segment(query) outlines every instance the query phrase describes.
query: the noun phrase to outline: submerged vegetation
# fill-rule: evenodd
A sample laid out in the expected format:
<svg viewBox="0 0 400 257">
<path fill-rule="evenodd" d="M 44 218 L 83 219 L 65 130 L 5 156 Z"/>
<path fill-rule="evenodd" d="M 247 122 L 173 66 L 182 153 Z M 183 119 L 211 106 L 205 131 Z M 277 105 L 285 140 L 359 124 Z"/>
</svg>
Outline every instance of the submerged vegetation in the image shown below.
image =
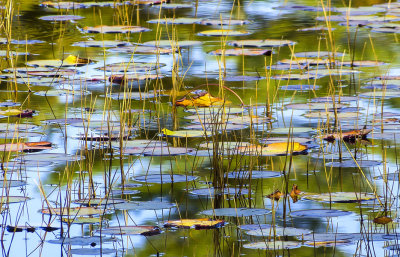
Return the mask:
<svg viewBox="0 0 400 257">
<path fill-rule="evenodd" d="M 256 256 L 398 256 L 400 249 L 398 238 L 399 156 L 397 148 L 400 125 L 400 88 L 399 61 L 400 3 L 382 0 L 360 1 L 307 0 L 271 1 L 184 0 L 82 1 L 2 0 L 0 33 L 1 93 L 0 101 L 1 211 L 1 250 L 2 256 Z"/>
</svg>

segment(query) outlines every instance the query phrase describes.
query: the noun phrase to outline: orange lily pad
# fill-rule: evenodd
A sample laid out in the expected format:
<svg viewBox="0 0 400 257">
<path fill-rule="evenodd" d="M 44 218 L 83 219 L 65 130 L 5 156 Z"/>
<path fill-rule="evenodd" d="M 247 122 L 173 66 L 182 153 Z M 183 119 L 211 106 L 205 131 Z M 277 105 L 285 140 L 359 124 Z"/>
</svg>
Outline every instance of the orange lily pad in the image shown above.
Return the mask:
<svg viewBox="0 0 400 257">
<path fill-rule="evenodd" d="M 164 227 L 190 228 L 194 227 L 196 229 L 202 229 L 217 228 L 222 226 L 226 223 L 225 222 L 224 220 L 214 220 L 206 218 L 202 218 L 198 219 L 187 219 L 177 220 L 167 221 L 164 225 Z"/>
</svg>

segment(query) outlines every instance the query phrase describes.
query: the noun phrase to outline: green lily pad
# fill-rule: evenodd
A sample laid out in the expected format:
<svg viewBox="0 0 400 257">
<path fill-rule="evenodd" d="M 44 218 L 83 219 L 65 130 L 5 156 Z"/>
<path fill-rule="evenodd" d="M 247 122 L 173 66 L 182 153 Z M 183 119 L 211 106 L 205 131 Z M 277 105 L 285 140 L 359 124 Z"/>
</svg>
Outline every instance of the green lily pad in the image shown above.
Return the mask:
<svg viewBox="0 0 400 257">
<path fill-rule="evenodd" d="M 365 160 L 361 160 L 357 161 L 357 163 L 353 160 L 344 160 L 346 161 L 338 162 L 330 162 L 325 164 L 325 166 L 329 167 L 342 168 L 353 168 L 362 167 L 362 168 L 378 166 L 382 164 L 383 163 L 379 161 Z"/>
<path fill-rule="evenodd" d="M 180 9 L 189 8 L 193 8 L 193 5 L 191 4 L 175 3 L 166 3 L 159 6 L 163 9 Z"/>
<path fill-rule="evenodd" d="M 80 224 L 78 225 L 87 224 L 100 224 L 102 221 L 103 220 L 99 217 L 78 217 L 74 218 L 64 218 L 63 217 L 62 222 L 70 224 Z"/>
<path fill-rule="evenodd" d="M 362 93 L 361 92 L 360 97 L 369 98 L 396 98 L 400 97 L 400 92 L 398 91 L 371 91 L 373 92 L 368 92 Z"/>
<path fill-rule="evenodd" d="M 174 24 L 178 25 L 181 24 L 185 24 L 187 25 L 194 24 L 201 21 L 203 19 L 199 18 L 190 18 L 183 17 L 179 18 L 164 18 L 148 20 L 148 21 L 146 22 L 151 23 L 170 24 L 168 25 Z"/>
<path fill-rule="evenodd" d="M 127 62 L 129 63 L 119 62 L 121 63 L 116 63 L 108 64 L 102 67 L 96 68 L 99 70 L 116 73 L 121 72 L 135 72 L 133 73 L 140 72 L 145 72 L 158 69 L 165 66 L 165 64 L 161 63 L 156 63 L 136 62 Z M 139 74 L 138 77 L 140 77 Z"/>
<path fill-rule="evenodd" d="M 111 205 L 121 203 L 123 203 L 127 201 L 123 199 L 101 198 L 93 198 L 91 199 L 87 199 L 75 200 L 74 203 L 87 206 L 107 205 Z"/>
<path fill-rule="evenodd" d="M 91 237 L 86 236 L 80 237 L 82 236 L 78 236 L 76 237 L 62 237 L 58 239 L 50 240 L 46 241 L 49 243 L 53 244 L 74 245 L 82 246 L 99 245 L 103 243 L 114 242 L 118 240 L 115 238 L 106 237 L 102 236 L 103 237 L 97 236 L 89 236 Z"/>
<path fill-rule="evenodd" d="M 150 174 L 152 175 L 147 175 L 137 176 L 133 177 L 133 180 L 138 182 L 147 183 L 154 183 L 161 184 L 170 183 L 189 182 L 198 179 L 198 177 L 194 176 L 185 175 L 173 174 L 175 175 L 169 174 Z"/>
<path fill-rule="evenodd" d="M 155 201 L 131 201 L 126 203 L 118 204 L 111 206 L 117 210 L 153 210 L 170 209 L 174 207 L 175 207 L 175 205 L 169 202 L 163 201 L 159 201 L 153 200 Z"/>
<path fill-rule="evenodd" d="M 3 204 L 8 204 L 24 202 L 30 200 L 31 198 L 23 196 L 10 196 L 2 195 L 4 196 L 0 196 L 0 203 Z"/>
<path fill-rule="evenodd" d="M 278 47 L 297 44 L 296 43 L 296 42 L 288 40 L 274 39 L 266 39 L 260 40 L 255 39 L 251 40 L 243 40 L 231 41 L 227 43 L 235 47 Z"/>
<path fill-rule="evenodd" d="M 187 40 L 181 41 L 163 40 L 159 40 L 157 41 L 148 41 L 143 43 L 143 45 L 147 46 L 160 47 L 164 47 L 168 48 L 173 47 L 177 48 L 182 47 L 188 47 L 200 45 L 203 43 L 200 41 Z"/>
<path fill-rule="evenodd" d="M 275 241 L 267 242 L 263 241 L 261 242 L 257 242 L 245 244 L 242 246 L 245 248 L 251 249 L 266 250 L 280 250 L 297 248 L 301 246 L 300 242 L 294 241 Z"/>
<path fill-rule="evenodd" d="M 319 111 L 313 111 L 315 112 L 310 112 L 303 115 L 304 117 L 312 119 L 333 119 L 336 117 L 339 119 L 355 119 L 360 117 L 361 115 L 361 113 L 357 112 L 337 112 L 335 116 L 335 113 L 333 112 Z"/>
<path fill-rule="evenodd" d="M 306 133 L 315 132 L 313 128 L 307 127 L 292 127 L 288 128 L 275 128 L 269 131 L 269 133 L 274 134 L 297 134 Z"/>
<path fill-rule="evenodd" d="M 47 21 L 70 21 L 79 20 L 84 18 L 83 16 L 73 15 L 50 15 L 46 16 L 43 16 L 39 17 L 39 19 Z"/>
<path fill-rule="evenodd" d="M 200 212 L 200 214 L 210 216 L 219 216 L 238 217 L 246 217 L 253 216 L 266 215 L 270 213 L 271 213 L 271 211 L 267 209 L 247 208 L 218 208 L 214 209 L 207 210 Z"/>
<path fill-rule="evenodd" d="M 71 249 L 69 250 L 69 254 L 74 255 L 90 255 L 103 256 L 113 254 L 117 255 L 118 253 L 117 249 L 107 248 L 81 248 L 77 249 Z"/>
<path fill-rule="evenodd" d="M 306 229 L 302 229 L 291 227 L 286 227 L 272 226 L 269 228 L 259 228 L 246 231 L 246 234 L 253 236 L 260 236 L 264 237 L 275 236 L 299 236 L 312 233 L 312 230 Z"/>
<path fill-rule="evenodd" d="M 234 26 L 250 24 L 251 22 L 247 20 L 243 20 L 225 19 L 204 19 L 198 22 L 197 23 L 201 25 L 218 26 L 230 26 L 228 25 Z"/>
<path fill-rule="evenodd" d="M 249 190 L 244 188 L 235 188 L 227 187 L 222 189 L 214 188 L 210 187 L 212 188 L 208 188 L 196 189 L 189 191 L 189 193 L 194 195 L 201 196 L 208 196 L 212 197 L 216 195 L 237 195 L 235 196 L 243 195 L 247 195 L 249 194 Z"/>
<path fill-rule="evenodd" d="M 284 106 L 289 109 L 304 110 L 328 110 L 334 108 L 341 108 L 346 106 L 348 105 L 342 104 L 337 104 L 339 103 L 333 104 L 334 103 L 325 102 L 319 103 L 321 102 L 310 102 L 312 103 L 308 103 L 288 104 Z"/>
<path fill-rule="evenodd" d="M 318 201 L 323 202 L 344 203 L 351 203 L 377 199 L 375 195 L 371 193 L 366 193 L 344 192 L 334 192 L 332 193 L 313 194 L 301 196 L 304 198 L 310 200 Z"/>
<path fill-rule="evenodd" d="M 134 54 L 147 54 L 152 55 L 154 54 L 159 55 L 170 54 L 178 51 L 178 49 L 166 48 L 156 47 L 152 46 L 136 45 L 135 46 L 131 46 L 112 48 L 108 49 L 107 51 L 115 53 Z"/>
<path fill-rule="evenodd" d="M 290 212 L 290 216 L 294 217 L 311 218 L 319 218 L 332 217 L 336 217 L 348 215 L 352 214 L 352 212 L 339 210 L 331 209 L 307 209 L 303 210 L 298 210 Z"/>
<path fill-rule="evenodd" d="M 233 179 L 260 179 L 275 178 L 279 177 L 283 175 L 281 172 L 275 171 L 238 171 L 236 172 L 229 172 L 227 175 L 228 178 Z"/>
<path fill-rule="evenodd" d="M 305 73 L 307 74 L 284 74 L 272 76 L 271 79 L 280 80 L 311 80 L 320 78 L 322 76 L 318 76 L 309 74 Z"/>
</svg>

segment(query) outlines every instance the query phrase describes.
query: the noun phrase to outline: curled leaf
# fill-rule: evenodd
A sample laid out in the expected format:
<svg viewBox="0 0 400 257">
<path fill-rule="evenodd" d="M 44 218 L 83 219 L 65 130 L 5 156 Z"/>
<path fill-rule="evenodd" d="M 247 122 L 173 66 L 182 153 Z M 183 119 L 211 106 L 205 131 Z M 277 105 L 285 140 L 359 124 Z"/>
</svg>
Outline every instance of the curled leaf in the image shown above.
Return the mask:
<svg viewBox="0 0 400 257">
<path fill-rule="evenodd" d="M 381 217 L 377 217 L 373 219 L 373 222 L 377 224 L 385 225 L 393 221 L 390 217 L 384 216 L 379 216 Z"/>
<path fill-rule="evenodd" d="M 278 190 L 277 190 L 272 193 L 266 196 L 266 197 L 271 199 L 272 200 L 279 201 L 280 198 L 283 194 Z"/>
</svg>

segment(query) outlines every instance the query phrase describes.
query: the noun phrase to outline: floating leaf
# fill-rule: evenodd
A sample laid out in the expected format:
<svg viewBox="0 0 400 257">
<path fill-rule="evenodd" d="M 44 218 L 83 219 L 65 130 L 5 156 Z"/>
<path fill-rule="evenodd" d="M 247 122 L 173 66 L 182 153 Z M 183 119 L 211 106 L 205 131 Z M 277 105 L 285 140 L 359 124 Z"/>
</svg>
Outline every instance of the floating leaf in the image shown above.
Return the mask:
<svg viewBox="0 0 400 257">
<path fill-rule="evenodd" d="M 183 17 L 179 18 L 165 18 L 148 20 L 147 22 L 150 23 L 169 24 L 178 24 L 176 25 L 182 24 L 191 25 L 189 24 L 194 24 L 201 21 L 203 19 L 199 18 L 190 18 Z"/>
<path fill-rule="evenodd" d="M 97 68 L 101 70 L 114 73 L 117 72 L 135 72 L 133 73 L 140 72 L 145 72 L 158 69 L 165 66 L 165 64 L 161 63 L 157 63 L 137 62 L 130 62 L 124 63 L 126 62 L 119 62 L 121 63 L 116 63 L 108 64 L 102 67 Z"/>
<path fill-rule="evenodd" d="M 31 154 L 18 157 L 17 160 L 24 161 L 45 161 L 58 162 L 73 161 L 77 161 L 82 159 L 85 157 L 78 155 L 73 155 L 61 153 L 42 153 L 38 154 Z"/>
<path fill-rule="evenodd" d="M 271 39 L 257 40 L 259 39 L 255 39 L 251 40 L 243 40 L 231 41 L 227 43 L 235 47 L 278 47 L 297 44 L 294 42 L 289 40 Z"/>
<path fill-rule="evenodd" d="M 127 201 L 123 199 L 116 199 L 110 198 L 106 197 L 108 198 L 99 198 L 83 199 L 74 201 L 74 203 L 76 203 L 82 205 L 88 206 L 107 205 L 111 205 L 121 203 L 123 203 Z"/>
<path fill-rule="evenodd" d="M 282 250 L 287 249 L 291 249 L 301 247 L 300 242 L 292 241 L 273 241 L 269 242 L 261 241 L 263 242 L 259 242 L 244 244 L 243 247 L 246 248 L 250 249 L 267 250 L 277 250 L 281 249 Z"/>
<path fill-rule="evenodd" d="M 393 221 L 390 217 L 384 216 L 380 216 L 373 219 L 374 224 L 375 223 L 378 224 L 385 225 L 392 222 Z"/>
<path fill-rule="evenodd" d="M 349 215 L 352 213 L 348 211 L 337 210 L 333 209 L 307 209 L 305 210 L 299 210 L 293 211 L 289 214 L 293 217 L 315 218 L 334 217 Z"/>
<path fill-rule="evenodd" d="M 269 131 L 270 133 L 275 134 L 297 134 L 313 132 L 314 130 L 313 128 L 305 127 L 290 127 L 286 128 L 275 128 Z"/>
<path fill-rule="evenodd" d="M 341 203 L 351 203 L 377 199 L 375 195 L 371 193 L 367 193 L 345 192 L 331 192 L 333 193 L 312 194 L 307 194 L 302 197 L 309 200 L 311 200 L 324 202 Z"/>
<path fill-rule="evenodd" d="M 396 98 L 400 97 L 400 92 L 398 91 L 372 91 L 370 92 L 361 93 L 360 96 L 360 97 L 371 98 Z"/>
<path fill-rule="evenodd" d="M 362 129 L 360 130 L 354 130 L 346 132 L 330 134 L 324 137 L 323 139 L 327 141 L 333 141 L 337 139 L 341 139 L 347 142 L 352 142 L 356 140 L 357 139 L 366 139 L 367 135 L 371 132 L 372 132 L 372 129 Z"/>
<path fill-rule="evenodd" d="M 205 137 L 205 131 L 201 130 L 184 130 L 172 131 L 165 128 L 163 130 L 162 128 L 162 133 L 160 135 L 164 137 L 183 137 L 187 138 L 194 137 Z"/>
<path fill-rule="evenodd" d="M 33 152 L 38 151 L 51 149 L 52 147 L 52 143 L 44 141 L 40 142 L 32 142 L 22 143 L 24 142 L 18 143 L 0 144 L 0 151 L 5 152 L 9 152 L 7 151 L 14 152 L 22 151 L 27 152 Z"/>
<path fill-rule="evenodd" d="M 0 196 L 0 203 L 3 204 L 8 204 L 24 202 L 30 200 L 31 198 L 23 196 L 10 196 L 6 195 L 8 196 Z"/>
<path fill-rule="evenodd" d="M 291 194 L 289 194 L 295 204 L 298 200 L 298 197 L 301 193 L 301 191 L 299 190 L 297 185 L 295 184 L 293 184 L 292 189 L 290 193 Z"/>
<path fill-rule="evenodd" d="M 151 46 L 142 46 L 138 45 L 140 46 L 131 46 L 123 47 L 111 48 L 107 50 L 110 52 L 116 53 L 133 54 L 147 54 L 154 55 L 152 54 L 159 55 L 170 54 L 174 52 L 178 52 L 178 49 L 167 48 L 163 48 Z"/>
<path fill-rule="evenodd" d="M 228 178 L 235 179 L 258 179 L 275 178 L 279 177 L 283 175 L 281 172 L 273 171 L 238 171 L 236 172 L 231 172 L 227 174 Z"/>
<path fill-rule="evenodd" d="M 70 224 L 100 224 L 102 221 L 103 220 L 99 217 L 77 217 L 75 218 L 64 218 L 63 217 L 62 222 Z"/>
<path fill-rule="evenodd" d="M 281 155 L 285 155 L 289 153 L 297 154 L 304 153 L 307 151 L 308 147 L 299 143 L 295 142 L 280 142 L 276 143 L 273 143 L 266 146 L 254 145 L 246 146 L 242 147 L 238 147 L 238 151 L 244 154 L 257 155 L 268 156 Z"/>
<path fill-rule="evenodd" d="M 117 210 L 153 210 L 170 209 L 174 207 L 175 207 L 175 205 L 169 202 L 163 201 L 132 201 L 124 203 L 112 205 Z"/>
<path fill-rule="evenodd" d="M 317 102 L 310 102 L 312 103 L 307 103 L 289 104 L 285 105 L 285 107 L 289 109 L 304 110 L 329 110 L 335 108 L 341 108 L 346 106 L 348 105 L 342 104 L 336 104 L 324 102 L 321 103 Z"/>
<path fill-rule="evenodd" d="M 213 105 L 223 105 L 228 104 L 231 102 L 224 99 L 217 97 L 212 96 L 210 93 L 206 92 L 202 92 L 202 93 L 194 95 L 194 96 L 189 98 L 187 97 L 182 98 L 176 101 L 175 104 L 176 106 L 193 107 L 193 106 L 200 107 L 209 107 Z"/>
<path fill-rule="evenodd" d="M 201 41 L 193 41 L 187 40 L 181 41 L 163 40 L 159 40 L 157 41 L 148 41 L 143 43 L 143 45 L 157 47 L 167 47 L 165 48 L 172 47 L 176 48 L 185 47 L 189 47 L 199 45 L 203 44 L 202 43 Z"/>
<path fill-rule="evenodd" d="M 234 48 L 236 49 L 220 49 L 213 51 L 209 52 L 209 54 L 214 55 L 218 55 L 233 56 L 237 56 L 241 55 L 246 56 L 257 56 L 262 55 L 269 56 L 272 54 L 272 50 L 263 49 L 259 49 L 253 48 L 255 49 Z"/>
<path fill-rule="evenodd" d="M 113 254 L 115 255 L 119 253 L 118 252 L 117 249 L 107 248 L 103 247 L 101 248 L 87 248 L 71 249 L 67 252 L 72 255 L 90 255 L 103 256 Z"/>
<path fill-rule="evenodd" d="M 267 198 L 277 201 L 279 201 L 281 197 L 283 194 L 278 190 L 277 190 L 272 193 L 266 196 Z"/>
<path fill-rule="evenodd" d="M 160 184 L 171 183 L 188 182 L 196 180 L 199 177 L 193 176 L 174 174 L 153 174 L 151 175 L 147 175 L 137 176 L 133 177 L 133 180 L 138 182 L 147 183 L 156 183 Z"/>
<path fill-rule="evenodd" d="M 187 8 L 191 8 L 194 6 L 191 4 L 175 3 L 165 3 L 167 4 L 162 4 L 161 7 L 163 9 L 178 9 Z M 168 2 L 167 0 L 166 2 Z"/>
<path fill-rule="evenodd" d="M 291 227 L 286 227 L 272 226 L 268 228 L 258 228 L 247 231 L 246 230 L 246 234 L 253 236 L 273 237 L 276 236 L 299 236 L 312 233 L 312 231 L 307 229 L 302 229 Z"/>
<path fill-rule="evenodd" d="M 329 96 L 312 98 L 311 101 L 311 102 L 316 103 L 334 103 L 332 102 L 339 103 L 355 101 L 358 101 L 359 99 L 358 97 L 354 96 L 344 96 L 332 95 L 334 96 Z"/>
<path fill-rule="evenodd" d="M 343 61 L 345 62 L 341 62 L 337 65 L 342 66 L 359 67 L 373 67 L 385 65 L 386 63 L 378 61 Z"/>
<path fill-rule="evenodd" d="M 321 87 L 317 85 L 305 85 L 301 84 L 299 85 L 290 85 L 282 86 L 279 88 L 280 90 L 293 91 L 304 91 L 317 90 Z"/>
<path fill-rule="evenodd" d="M 270 213 L 271 211 L 266 209 L 246 208 L 215 208 L 217 209 L 213 209 L 202 211 L 200 214 L 211 216 L 216 216 L 245 217 L 253 216 L 266 215 Z"/>
<path fill-rule="evenodd" d="M 190 228 L 194 227 L 196 229 L 206 229 L 217 228 L 221 227 L 225 224 L 225 220 L 214 220 L 206 218 L 201 218 L 199 219 L 188 219 L 174 220 L 168 221 L 164 223 L 164 227 L 168 228 L 172 227 L 183 228 Z"/>
<path fill-rule="evenodd" d="M 138 26 L 119 26 L 117 25 L 113 26 L 101 25 L 97 25 L 99 26 L 91 27 L 87 26 L 83 28 L 84 31 L 88 33 L 137 33 L 150 31 L 150 29 Z"/>
<path fill-rule="evenodd" d="M 237 195 L 235 196 L 242 195 L 247 195 L 249 194 L 249 190 L 244 188 L 234 188 L 226 187 L 221 189 L 217 188 L 209 188 L 195 189 L 190 191 L 191 194 L 201 196 L 208 196 L 212 197 L 216 195 Z"/>
<path fill-rule="evenodd" d="M 251 22 L 247 20 L 243 20 L 225 19 L 204 19 L 198 22 L 197 23 L 201 25 L 218 26 L 230 26 L 228 25 L 234 26 L 241 25 L 250 24 Z"/>
<path fill-rule="evenodd" d="M 198 35 L 203 36 L 240 36 L 249 35 L 250 33 L 251 32 L 243 31 L 225 30 L 206 30 L 208 31 L 203 31 L 198 33 Z"/>
<path fill-rule="evenodd" d="M 372 167 L 377 166 L 383 164 L 379 161 L 363 160 L 361 160 L 356 162 L 353 160 L 344 160 L 346 161 L 338 162 L 330 162 L 325 164 L 325 166 L 329 167 L 344 168 L 348 168 L 367 167 Z"/>
<path fill-rule="evenodd" d="M 313 111 L 315 112 L 310 112 L 303 115 L 305 117 L 311 119 L 331 119 L 331 120 L 336 118 L 341 120 L 348 119 L 356 119 L 362 115 L 358 112 L 337 112 L 317 111 Z"/>
<path fill-rule="evenodd" d="M 279 63 L 282 64 L 301 65 L 307 65 L 313 66 L 324 65 L 328 65 L 336 62 L 335 61 L 334 59 L 327 59 L 309 58 L 295 58 L 293 59 L 288 59 L 280 60 Z"/>
<path fill-rule="evenodd" d="M 124 41 L 108 40 L 100 41 L 92 40 L 90 41 L 83 41 L 72 44 L 72 46 L 87 47 L 103 47 L 107 48 L 112 47 L 120 47 L 131 46 L 132 44 L 128 42 Z"/>
<path fill-rule="evenodd" d="M 116 75 L 112 75 L 108 78 L 111 83 L 115 83 L 124 85 L 129 83 L 130 82 L 134 81 L 149 80 L 159 79 L 163 78 L 163 75 L 155 74 L 114 74 Z"/>
<path fill-rule="evenodd" d="M 346 245 L 351 243 L 351 241 L 345 240 L 336 240 L 332 241 L 310 241 L 304 242 L 305 247 L 306 246 L 313 247 L 334 247 L 342 245 Z"/>
<path fill-rule="evenodd" d="M 276 75 L 271 77 L 271 79 L 280 80 L 310 80 L 317 79 L 322 76 L 318 76 L 307 74 L 283 74 L 279 75 Z"/>
<path fill-rule="evenodd" d="M 105 211 L 104 209 L 99 209 L 91 207 L 84 207 L 70 208 L 64 207 L 66 208 L 52 208 L 42 209 L 39 211 L 43 214 L 55 215 L 60 216 L 85 216 L 98 215 L 102 215 L 106 212 Z"/>
<path fill-rule="evenodd" d="M 76 15 L 48 15 L 50 16 L 45 16 L 39 17 L 39 19 L 47 21 L 71 21 L 83 19 L 84 17 Z"/>
<path fill-rule="evenodd" d="M 27 182 L 23 180 L 4 179 L 0 180 L 0 186 L 3 188 L 17 187 L 21 187 L 27 185 Z"/>
<path fill-rule="evenodd" d="M 106 228 L 101 228 L 103 229 L 97 231 L 97 233 L 99 233 L 107 235 L 140 235 L 149 236 L 154 235 L 162 233 L 161 232 L 160 228 L 156 226 L 113 226 Z"/>
</svg>

